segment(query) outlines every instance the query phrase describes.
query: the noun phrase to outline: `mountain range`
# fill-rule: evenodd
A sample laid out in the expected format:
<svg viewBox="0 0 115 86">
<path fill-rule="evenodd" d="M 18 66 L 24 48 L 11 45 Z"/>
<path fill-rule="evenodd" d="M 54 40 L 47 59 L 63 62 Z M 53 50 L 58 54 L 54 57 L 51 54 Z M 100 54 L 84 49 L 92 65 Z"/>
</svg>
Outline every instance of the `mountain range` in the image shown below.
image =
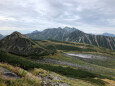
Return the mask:
<svg viewBox="0 0 115 86">
<path fill-rule="evenodd" d="M 85 33 L 84 32 L 79 30 L 75 28 L 66 27 L 64 28 L 58 27 L 60 28 L 52 28 L 46 29 L 40 32 L 34 33 L 30 33 L 25 35 L 32 39 L 37 40 L 47 40 L 49 39 L 54 40 L 69 41 L 73 42 L 84 43 L 94 45 L 99 47 L 103 47 L 108 48 L 112 50 L 115 50 L 115 38 L 113 37 L 106 36 L 100 35 L 93 35 Z"/>
<path fill-rule="evenodd" d="M 27 34 L 25 35 L 32 39 L 37 40 L 45 40 L 49 39 L 58 40 L 64 40 L 65 36 L 70 34 L 72 32 L 76 30 L 75 28 L 71 28 L 71 29 L 68 27 L 63 28 L 63 30 L 60 26 L 59 28 L 53 28 L 45 29 L 45 30 L 40 32 L 34 33 L 33 32 L 29 34 Z"/>
<path fill-rule="evenodd" d="M 115 50 L 115 35 L 110 33 L 104 33 L 100 35 L 89 34 L 85 33 L 84 32 L 79 30 L 75 28 L 66 27 L 64 28 L 59 27 L 57 28 L 49 28 L 42 31 L 40 31 L 36 30 L 31 33 L 25 34 L 26 36 L 33 40 L 50 40 L 48 39 L 53 40 L 68 41 L 73 42 L 84 43 L 94 45 L 99 47 L 103 47 L 108 48 L 112 50 Z M 4 38 L 4 36 L 0 34 L 0 40 Z"/>
<path fill-rule="evenodd" d="M 115 34 L 107 33 L 108 32 L 101 34 L 105 36 L 115 37 Z"/>
</svg>

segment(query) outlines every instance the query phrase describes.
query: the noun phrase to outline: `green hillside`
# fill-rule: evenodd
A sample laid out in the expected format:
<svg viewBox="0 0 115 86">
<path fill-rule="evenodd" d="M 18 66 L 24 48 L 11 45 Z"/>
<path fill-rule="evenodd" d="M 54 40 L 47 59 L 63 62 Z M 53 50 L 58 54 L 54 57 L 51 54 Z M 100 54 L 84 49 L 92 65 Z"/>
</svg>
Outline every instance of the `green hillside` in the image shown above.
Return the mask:
<svg viewBox="0 0 115 86">
<path fill-rule="evenodd" d="M 56 80 L 58 83 L 63 82 L 63 84 L 66 84 L 72 86 L 98 86 L 113 85 L 115 82 L 114 83 L 115 77 L 115 62 L 114 58 L 115 54 L 115 51 L 110 50 L 105 48 L 99 47 L 98 47 L 91 45 L 81 43 L 69 42 L 56 41 L 52 40 L 46 40 L 42 41 L 38 40 L 40 41 L 34 41 L 37 45 L 47 50 L 50 54 L 45 56 L 41 55 L 41 56 L 36 55 L 32 56 L 25 57 L 14 55 L 10 53 L 5 53 L 7 52 L 0 51 L 0 62 L 8 63 L 9 64 L 15 66 L 17 66 L 24 69 L 35 76 L 40 74 L 40 78 L 42 75 L 42 77 L 46 78 L 47 76 L 50 77 L 49 72 L 50 72 L 63 78 L 60 82 L 60 80 Z M 105 56 L 108 58 L 104 60 L 94 59 L 86 59 L 78 57 L 72 56 L 68 56 L 67 53 L 78 54 L 89 54 Z M 8 84 L 5 79 L 1 79 L 1 83 L 8 85 Z M 20 81 L 21 84 L 22 83 L 27 83 L 31 86 L 31 84 L 30 83 L 25 81 L 25 82 Z M 50 79 L 49 81 L 51 82 L 51 80 L 53 85 L 55 81 L 55 80 Z M 20 83 L 16 81 L 15 81 L 13 82 L 16 83 Z M 47 62 L 49 61 L 54 61 L 52 62 Z M 43 73 L 41 76 L 41 71 Z M 8 83 L 11 84 L 12 86 L 12 83 Z M 79 83 L 77 82 L 78 80 L 79 82 Z M 48 83 L 47 80 L 46 82 Z M 92 62 L 93 60 L 93 64 Z M 103 65 L 102 63 L 103 61 Z M 72 77 L 72 81 L 71 79 Z M 111 80 L 111 84 L 110 82 Z M 16 86 L 15 84 L 14 86 Z M 37 86 L 36 84 L 35 86 Z"/>
</svg>

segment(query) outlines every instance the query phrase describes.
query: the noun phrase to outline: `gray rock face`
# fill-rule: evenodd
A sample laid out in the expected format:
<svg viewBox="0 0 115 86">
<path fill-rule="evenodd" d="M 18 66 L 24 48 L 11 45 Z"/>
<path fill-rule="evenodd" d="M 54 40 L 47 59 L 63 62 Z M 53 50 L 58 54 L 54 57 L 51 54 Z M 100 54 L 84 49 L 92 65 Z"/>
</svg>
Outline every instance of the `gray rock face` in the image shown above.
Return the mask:
<svg viewBox="0 0 115 86">
<path fill-rule="evenodd" d="M 15 74 L 16 73 L 10 72 L 4 72 L 3 75 L 4 77 L 11 78 L 21 78 Z"/>
</svg>

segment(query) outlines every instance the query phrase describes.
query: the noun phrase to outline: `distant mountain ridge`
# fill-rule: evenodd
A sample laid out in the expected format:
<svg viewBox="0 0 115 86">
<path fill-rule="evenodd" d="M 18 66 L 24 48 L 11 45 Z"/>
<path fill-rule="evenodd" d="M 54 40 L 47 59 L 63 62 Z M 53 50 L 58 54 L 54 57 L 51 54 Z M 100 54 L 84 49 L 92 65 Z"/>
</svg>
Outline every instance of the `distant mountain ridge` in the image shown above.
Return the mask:
<svg viewBox="0 0 115 86">
<path fill-rule="evenodd" d="M 94 45 L 101 47 L 110 48 L 108 49 L 115 50 L 115 38 L 113 37 L 98 35 L 93 35 L 87 34 L 82 31 L 79 30 L 75 28 L 66 27 L 64 28 L 58 27 L 60 28 L 52 28 L 46 29 L 43 31 L 37 33 L 33 33 L 27 34 L 25 35 L 32 39 L 37 40 L 46 40 L 50 39 L 54 40 L 69 41 L 83 43 Z"/>
<path fill-rule="evenodd" d="M 115 37 L 115 34 L 107 33 L 108 32 L 101 34 L 104 36 L 108 36 Z"/>
<path fill-rule="evenodd" d="M 40 31 L 36 30 L 31 33 L 38 33 Z"/>
<path fill-rule="evenodd" d="M 68 27 L 63 28 L 59 27 L 60 28 L 52 28 L 46 29 L 43 31 L 35 33 L 34 33 L 27 34 L 25 35 L 32 39 L 39 40 L 53 39 L 56 40 L 64 40 L 64 38 L 65 36 L 70 34 L 72 32 L 76 30 L 75 28 L 71 28 L 71 29 Z"/>
</svg>

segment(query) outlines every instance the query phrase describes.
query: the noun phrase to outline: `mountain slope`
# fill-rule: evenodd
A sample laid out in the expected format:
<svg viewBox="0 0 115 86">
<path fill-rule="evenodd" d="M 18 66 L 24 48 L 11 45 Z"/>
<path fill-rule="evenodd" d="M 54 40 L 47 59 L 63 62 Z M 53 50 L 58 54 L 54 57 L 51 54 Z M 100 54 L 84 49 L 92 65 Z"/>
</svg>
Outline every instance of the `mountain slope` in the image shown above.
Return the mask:
<svg viewBox="0 0 115 86">
<path fill-rule="evenodd" d="M 112 50 L 115 50 L 115 39 L 114 37 L 110 37 L 99 35 L 93 35 L 87 34 L 77 29 L 73 28 L 66 27 L 64 28 L 59 28 L 47 29 L 41 32 L 33 34 L 34 33 L 28 34 L 26 34 L 29 38 L 37 40 L 45 40 L 49 39 L 56 40 L 67 41 L 71 41 L 76 42 L 89 44 L 98 46 L 108 48 Z"/>
<path fill-rule="evenodd" d="M 46 51 L 44 50 L 46 49 L 44 49 L 40 47 L 34 42 L 25 36 L 18 32 L 15 32 L 10 35 L 4 38 L 0 41 L 0 50 L 7 52 L 8 52 L 20 55 L 34 55 L 32 54 L 37 55 L 41 54 Z"/>
<path fill-rule="evenodd" d="M 3 37 L 4 36 L 0 34 L 0 41 Z"/>
<path fill-rule="evenodd" d="M 27 36 L 32 39 L 39 40 L 53 39 L 56 40 L 63 40 L 65 36 L 76 30 L 75 28 L 71 28 L 67 27 L 63 28 L 63 29 L 59 27 L 60 28 L 53 28 L 47 29 L 41 32 L 35 33 L 26 34 L 26 36 Z"/>
<path fill-rule="evenodd" d="M 78 30 L 75 31 L 68 35 L 65 39 L 67 41 L 72 41 L 76 42 L 89 44 L 98 46 L 99 48 L 99 46 L 102 47 L 108 48 L 112 50 L 115 50 L 115 38 L 114 37 L 110 37 L 99 35 L 93 35 L 87 34 L 81 31 L 76 31 Z"/>
</svg>

